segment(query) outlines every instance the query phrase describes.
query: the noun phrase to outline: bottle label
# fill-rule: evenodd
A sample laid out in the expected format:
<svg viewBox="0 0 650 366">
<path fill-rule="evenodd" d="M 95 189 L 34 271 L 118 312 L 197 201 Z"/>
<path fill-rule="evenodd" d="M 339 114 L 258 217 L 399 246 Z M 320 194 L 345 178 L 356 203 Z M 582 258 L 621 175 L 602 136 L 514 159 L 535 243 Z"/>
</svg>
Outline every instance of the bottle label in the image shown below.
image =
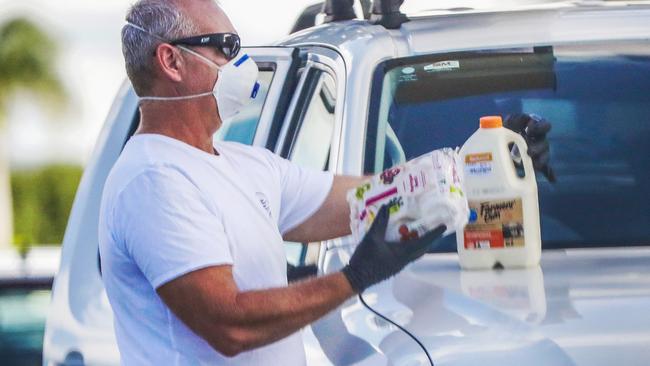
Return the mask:
<svg viewBox="0 0 650 366">
<path fill-rule="evenodd" d="M 518 199 L 513 199 L 482 201 L 469 201 L 470 215 L 469 221 L 464 230 L 464 241 L 465 249 L 491 249 L 525 247 L 524 236 L 522 201 L 519 197 Z"/>
<path fill-rule="evenodd" d="M 473 154 L 469 154 L 465 156 L 465 172 L 467 176 L 483 176 L 491 174 L 493 169 L 493 160 L 492 153 L 487 152 L 485 153 Z"/>
</svg>

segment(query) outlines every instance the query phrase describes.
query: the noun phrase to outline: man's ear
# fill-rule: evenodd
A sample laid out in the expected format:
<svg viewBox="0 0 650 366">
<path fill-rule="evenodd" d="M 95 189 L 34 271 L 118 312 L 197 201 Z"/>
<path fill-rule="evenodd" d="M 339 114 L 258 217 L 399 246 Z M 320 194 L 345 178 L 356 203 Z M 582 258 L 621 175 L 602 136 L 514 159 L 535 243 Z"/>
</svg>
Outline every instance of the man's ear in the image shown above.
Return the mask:
<svg viewBox="0 0 650 366">
<path fill-rule="evenodd" d="M 183 60 L 177 48 L 165 43 L 163 43 L 157 46 L 155 57 L 157 65 L 161 73 L 172 81 L 177 82 L 182 81 L 181 70 L 184 65 Z"/>
</svg>

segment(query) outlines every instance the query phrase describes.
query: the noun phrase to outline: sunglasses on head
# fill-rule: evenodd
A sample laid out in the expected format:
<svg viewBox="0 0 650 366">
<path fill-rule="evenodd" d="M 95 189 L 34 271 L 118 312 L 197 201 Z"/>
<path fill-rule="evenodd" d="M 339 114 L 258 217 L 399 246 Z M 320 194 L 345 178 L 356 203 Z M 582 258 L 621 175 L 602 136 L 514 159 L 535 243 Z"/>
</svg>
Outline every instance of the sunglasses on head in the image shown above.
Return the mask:
<svg viewBox="0 0 650 366">
<path fill-rule="evenodd" d="M 214 34 L 208 34 L 179 39 L 169 42 L 172 45 L 198 46 L 205 47 L 214 47 L 220 52 L 229 60 L 231 60 L 236 57 L 240 50 L 241 46 L 239 35 L 232 33 L 216 33 Z"/>
</svg>

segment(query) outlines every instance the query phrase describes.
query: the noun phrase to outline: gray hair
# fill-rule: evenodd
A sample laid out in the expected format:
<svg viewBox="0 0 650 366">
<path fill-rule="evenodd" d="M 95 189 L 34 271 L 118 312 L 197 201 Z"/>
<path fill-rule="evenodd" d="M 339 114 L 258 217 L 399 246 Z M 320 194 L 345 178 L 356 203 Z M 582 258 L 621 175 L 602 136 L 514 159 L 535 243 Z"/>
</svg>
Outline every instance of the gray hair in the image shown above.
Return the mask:
<svg viewBox="0 0 650 366">
<path fill-rule="evenodd" d="M 136 26 L 126 25 L 122 28 L 122 48 L 127 74 L 136 92 L 140 97 L 151 92 L 153 76 L 153 56 L 157 46 L 161 43 L 161 39 L 170 40 L 192 36 L 198 33 L 198 29 L 192 20 L 180 9 L 175 1 L 163 0 L 139 0 L 129 10 L 126 17 L 126 21 Z M 142 29 L 150 33 L 146 33 Z"/>
</svg>

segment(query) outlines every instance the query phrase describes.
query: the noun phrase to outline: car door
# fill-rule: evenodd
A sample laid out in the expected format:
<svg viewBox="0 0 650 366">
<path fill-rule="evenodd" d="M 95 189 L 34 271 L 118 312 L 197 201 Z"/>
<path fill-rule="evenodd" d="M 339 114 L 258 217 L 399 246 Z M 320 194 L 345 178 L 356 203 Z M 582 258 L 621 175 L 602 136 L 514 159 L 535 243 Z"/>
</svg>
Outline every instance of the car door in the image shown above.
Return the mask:
<svg viewBox="0 0 650 366">
<path fill-rule="evenodd" d="M 319 170 L 329 170 L 329 162 L 332 138 L 336 121 L 335 111 L 337 91 L 333 71 L 324 65 L 310 62 L 300 70 L 301 77 L 300 84 L 295 97 L 296 102 L 292 105 L 291 114 L 287 116 L 281 132 L 281 144 L 276 145 L 276 153 L 303 167 Z M 285 247 L 289 269 L 289 280 L 296 280 L 306 276 L 315 274 L 319 251 L 320 243 L 300 243 L 286 242 Z"/>
<path fill-rule="evenodd" d="M 300 78 L 275 148 L 276 153 L 303 167 L 321 170 L 327 170 L 337 173 L 339 146 L 344 123 L 346 80 L 345 65 L 337 53 L 320 46 L 304 50 L 306 63 L 299 70 Z M 425 359 L 425 355 L 414 339 L 399 329 L 394 328 L 378 314 L 374 314 L 358 297 L 353 297 L 338 308 L 304 329 L 303 336 L 308 364 L 323 365 L 405 365 Z M 321 275 L 341 266 L 337 249 L 349 242 L 348 238 L 339 238 L 334 240 L 315 243 L 285 243 L 289 267 L 288 276 L 291 282 L 315 274 L 317 270 Z"/>
<path fill-rule="evenodd" d="M 119 365 L 119 356 L 113 331 L 112 314 L 101 278 L 101 269 L 99 265 L 97 233 L 99 210 L 105 180 L 127 141 L 137 128 L 139 121 L 138 98 L 127 81 L 116 97 L 98 140 L 92 157 L 86 168 L 77 192 L 64 238 L 60 268 L 53 289 L 51 310 L 46 323 L 43 354 L 44 364 L 74 364 Z M 242 49 L 259 64 L 261 88 L 256 101 L 248 106 L 237 116 L 224 122 L 223 128 L 214 138 L 240 142 L 260 146 L 274 146 L 296 85 L 296 71 L 300 63 L 298 49 L 289 47 L 259 47 Z"/>
</svg>

